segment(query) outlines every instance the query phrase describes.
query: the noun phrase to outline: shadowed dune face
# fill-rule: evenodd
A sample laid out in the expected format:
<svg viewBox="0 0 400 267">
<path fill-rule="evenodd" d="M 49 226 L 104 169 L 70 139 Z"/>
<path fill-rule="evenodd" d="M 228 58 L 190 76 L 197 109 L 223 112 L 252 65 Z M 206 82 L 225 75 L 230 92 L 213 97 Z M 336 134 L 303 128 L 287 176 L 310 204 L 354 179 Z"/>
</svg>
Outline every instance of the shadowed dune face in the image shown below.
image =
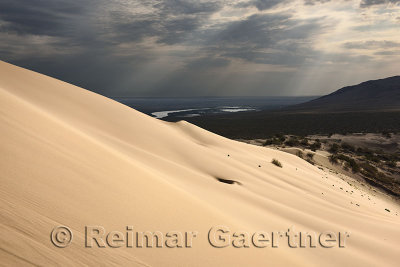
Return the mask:
<svg viewBox="0 0 400 267">
<path fill-rule="evenodd" d="M 207 266 L 242 265 L 257 266 L 335 266 L 339 265 L 364 266 L 396 266 L 398 262 L 400 235 L 400 219 L 397 205 L 388 200 L 380 199 L 346 183 L 338 177 L 323 171 L 290 154 L 236 142 L 213 134 L 186 122 L 168 123 L 152 118 L 104 97 L 48 77 L 4 63 L 0 61 L 0 174 L 1 178 L 0 253 L 2 263 L 6 265 L 34 264 L 39 265 L 92 265 L 187 266 L 199 265 Z M 351 233 L 345 248 L 290 248 L 282 242 L 279 248 L 268 247 L 261 249 L 252 246 L 248 249 L 229 247 L 218 249 L 209 244 L 208 235 L 211 228 L 218 225 L 225 225 L 233 231 L 284 231 L 294 226 L 298 231 L 319 232 L 330 231 Z M 172 249 L 166 248 L 84 248 L 85 226 L 101 225 L 108 231 L 123 231 L 127 225 L 139 231 L 194 231 L 199 232 L 191 248 Z M 57 225 L 67 225 L 75 235 L 69 248 L 58 249 L 50 241 L 50 232 Z M 281 169 L 270 163 L 274 158 L 283 164 Z"/>
</svg>

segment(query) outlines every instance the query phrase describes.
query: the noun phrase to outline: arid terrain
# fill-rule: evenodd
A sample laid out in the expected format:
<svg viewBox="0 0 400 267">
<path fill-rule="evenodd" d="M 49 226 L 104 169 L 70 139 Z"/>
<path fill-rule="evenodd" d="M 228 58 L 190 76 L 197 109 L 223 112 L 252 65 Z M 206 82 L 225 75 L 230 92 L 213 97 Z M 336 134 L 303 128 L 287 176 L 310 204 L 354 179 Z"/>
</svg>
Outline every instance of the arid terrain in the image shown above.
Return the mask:
<svg viewBox="0 0 400 267">
<path fill-rule="evenodd" d="M 283 151 L 296 155 L 311 164 L 351 177 L 359 182 L 363 186 L 367 186 L 375 191 L 378 190 L 382 192 L 398 199 L 400 195 L 400 134 L 386 132 L 379 134 L 365 133 L 343 135 L 339 134 L 321 135 L 314 135 L 303 137 L 288 135 L 277 135 L 268 139 L 240 140 L 247 143 L 274 148 Z"/>
</svg>

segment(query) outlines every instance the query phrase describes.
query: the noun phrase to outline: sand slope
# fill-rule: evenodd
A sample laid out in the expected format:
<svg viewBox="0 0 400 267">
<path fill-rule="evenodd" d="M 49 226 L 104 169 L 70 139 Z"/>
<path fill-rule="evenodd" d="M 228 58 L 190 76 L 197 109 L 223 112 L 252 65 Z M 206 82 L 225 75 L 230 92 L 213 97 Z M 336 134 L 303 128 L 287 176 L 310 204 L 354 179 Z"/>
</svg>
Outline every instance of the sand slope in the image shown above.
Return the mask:
<svg viewBox="0 0 400 267">
<path fill-rule="evenodd" d="M 88 91 L 34 72 L 0 62 L 0 207 L 0 261 L 2 265 L 112 265 L 123 264 L 127 266 L 216 266 L 229 265 L 238 266 L 295 265 L 306 266 L 397 266 L 400 250 L 400 209 L 393 203 L 367 195 L 360 190 L 290 154 L 228 140 L 184 122 L 173 124 L 154 119 L 116 102 Z M 226 225 L 234 231 L 281 231 L 293 226 L 298 230 L 322 232 L 327 230 L 352 232 L 345 248 L 294 249 L 283 245 L 278 248 L 213 248 L 207 241 L 208 230 L 215 225 Z M 192 248 L 84 248 L 83 238 L 85 225 L 102 225 L 108 230 L 124 230 L 126 225 L 132 225 L 138 231 L 199 231 Z M 66 225 L 74 232 L 74 239 L 70 247 L 61 249 L 54 247 L 50 241 L 50 233 L 56 225 Z M 219 182 L 216 177 L 239 182 L 231 185 Z M 283 169 L 271 164 L 273 157 L 283 163 Z"/>
</svg>

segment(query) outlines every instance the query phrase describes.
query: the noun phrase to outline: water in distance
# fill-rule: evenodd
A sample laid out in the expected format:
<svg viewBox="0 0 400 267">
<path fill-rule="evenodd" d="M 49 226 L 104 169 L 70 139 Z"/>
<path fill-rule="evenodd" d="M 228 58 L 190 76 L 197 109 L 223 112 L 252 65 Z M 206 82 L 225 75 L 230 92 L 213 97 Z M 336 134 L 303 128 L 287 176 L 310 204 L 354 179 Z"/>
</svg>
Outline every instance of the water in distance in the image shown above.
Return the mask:
<svg viewBox="0 0 400 267">
<path fill-rule="evenodd" d="M 178 97 L 174 98 L 164 97 L 114 97 L 113 99 L 121 103 L 147 114 L 160 119 L 175 120 L 183 119 L 188 117 L 205 116 L 215 114 L 269 110 L 279 109 L 286 106 L 302 103 L 317 98 L 314 96 L 305 96 L 301 97 Z"/>
</svg>

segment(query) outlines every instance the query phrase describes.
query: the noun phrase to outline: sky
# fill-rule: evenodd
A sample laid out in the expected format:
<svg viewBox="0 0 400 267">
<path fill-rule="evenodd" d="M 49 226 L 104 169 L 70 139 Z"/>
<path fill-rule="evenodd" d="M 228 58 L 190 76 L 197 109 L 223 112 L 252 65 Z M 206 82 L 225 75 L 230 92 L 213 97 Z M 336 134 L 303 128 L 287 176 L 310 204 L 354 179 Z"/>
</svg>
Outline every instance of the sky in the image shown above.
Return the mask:
<svg viewBox="0 0 400 267">
<path fill-rule="evenodd" d="M 400 75 L 400 0 L 219 0 L 24 0 L 0 0 L 0 59 L 68 82 L 107 96 L 284 96 L 323 95 L 347 85 L 352 85 L 368 80 Z"/>
</svg>

